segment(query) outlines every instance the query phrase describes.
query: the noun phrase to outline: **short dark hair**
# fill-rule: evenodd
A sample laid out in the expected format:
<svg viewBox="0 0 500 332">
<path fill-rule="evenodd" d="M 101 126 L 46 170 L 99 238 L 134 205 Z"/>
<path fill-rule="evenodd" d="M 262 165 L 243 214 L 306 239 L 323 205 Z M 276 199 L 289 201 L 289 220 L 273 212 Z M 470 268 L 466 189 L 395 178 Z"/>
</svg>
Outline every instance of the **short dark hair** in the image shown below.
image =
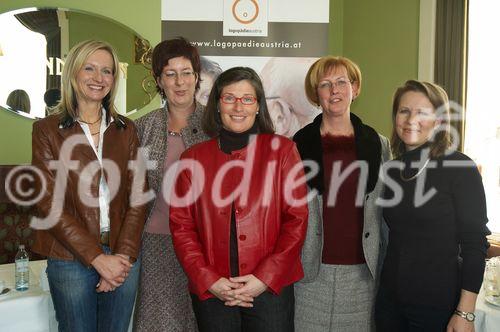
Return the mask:
<svg viewBox="0 0 500 332">
<path fill-rule="evenodd" d="M 156 45 L 152 54 L 152 69 L 155 80 L 156 83 L 161 76 L 164 66 L 167 66 L 170 59 L 178 57 L 184 57 L 190 61 L 196 77 L 200 77 L 201 66 L 199 53 L 197 48 L 190 43 L 185 37 L 178 37 L 173 39 L 163 41 Z M 164 91 L 157 85 L 157 90 L 164 98 Z M 194 90 L 199 90 L 200 84 L 198 79 Z"/>
<path fill-rule="evenodd" d="M 428 82 L 413 80 L 407 80 L 405 84 L 397 89 L 393 97 L 392 116 L 393 127 L 391 139 L 391 145 L 392 151 L 395 157 L 399 157 L 406 151 L 405 144 L 397 134 L 395 121 L 401 100 L 404 94 L 408 92 L 418 92 L 424 94 L 433 106 L 435 111 L 439 110 L 438 118 L 441 122 L 441 127 L 445 130 L 438 130 L 430 143 L 430 157 L 435 158 L 443 155 L 452 143 L 450 131 L 450 112 L 448 96 L 444 89 L 436 84 Z"/>
<path fill-rule="evenodd" d="M 231 84 L 245 80 L 251 84 L 255 90 L 258 104 L 259 102 L 259 114 L 257 114 L 256 119 L 257 126 L 259 133 L 274 133 L 274 126 L 268 111 L 265 95 L 262 83 L 259 76 L 253 69 L 246 67 L 235 67 L 225 71 L 218 76 L 213 85 L 203 117 L 202 126 L 206 133 L 212 137 L 217 136 L 222 126 L 222 122 L 219 111 L 218 112 L 221 93 L 223 88 Z"/>
</svg>

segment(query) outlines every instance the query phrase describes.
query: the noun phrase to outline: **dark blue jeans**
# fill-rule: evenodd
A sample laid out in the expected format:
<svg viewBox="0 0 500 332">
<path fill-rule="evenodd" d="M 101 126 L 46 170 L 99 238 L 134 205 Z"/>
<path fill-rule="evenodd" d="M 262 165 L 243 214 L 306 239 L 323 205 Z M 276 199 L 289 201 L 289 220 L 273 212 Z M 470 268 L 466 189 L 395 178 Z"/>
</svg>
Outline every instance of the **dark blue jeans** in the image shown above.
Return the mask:
<svg viewBox="0 0 500 332">
<path fill-rule="evenodd" d="M 279 295 L 274 295 L 269 292 L 265 292 L 254 299 L 253 308 L 245 308 L 236 306 L 232 307 L 225 306 L 223 302 L 217 298 L 210 298 L 201 302 L 196 295 L 191 294 L 194 312 L 197 320 L 198 327 L 200 332 L 294 332 L 294 291 L 293 284 L 284 288 Z"/>
<path fill-rule="evenodd" d="M 109 331 L 115 332 L 127 331 L 133 309 L 139 276 L 140 259 L 134 263 L 125 282 L 114 291 L 105 293 L 96 293 L 96 286 L 101 278 L 94 268 L 88 268 L 77 261 L 70 261 L 48 258 L 47 263 L 47 273 L 52 298 L 60 331 L 80 332 Z M 106 253 L 110 252 L 109 247 L 102 247 Z"/>
<path fill-rule="evenodd" d="M 377 331 L 392 332 L 444 332 L 453 313 L 453 310 L 436 308 L 432 306 L 432 302 L 427 306 L 423 305 L 407 304 L 399 303 L 391 298 L 380 287 L 377 297 L 375 307 L 375 322 Z"/>
</svg>

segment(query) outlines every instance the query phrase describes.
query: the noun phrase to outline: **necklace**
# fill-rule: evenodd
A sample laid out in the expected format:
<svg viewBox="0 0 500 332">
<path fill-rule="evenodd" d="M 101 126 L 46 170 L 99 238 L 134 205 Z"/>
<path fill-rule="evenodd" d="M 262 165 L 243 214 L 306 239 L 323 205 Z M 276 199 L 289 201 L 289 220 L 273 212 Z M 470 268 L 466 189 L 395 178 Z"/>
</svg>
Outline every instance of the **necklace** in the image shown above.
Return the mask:
<svg viewBox="0 0 500 332">
<path fill-rule="evenodd" d="M 430 158 L 428 158 L 425 162 L 423 166 L 418 170 L 416 174 L 408 178 L 405 178 L 403 175 L 403 171 L 404 170 L 400 169 L 400 176 L 401 180 L 406 181 L 410 181 L 414 179 L 420 175 L 426 167 L 428 164 L 430 160 Z"/>
<path fill-rule="evenodd" d="M 102 113 L 101 116 L 94 122 L 88 122 L 81 119 L 79 119 L 79 121 L 84 123 L 88 125 L 93 125 L 99 122 L 102 118 Z"/>
<path fill-rule="evenodd" d="M 99 131 L 92 133 L 91 131 L 91 136 L 92 136 L 96 135 L 100 133 L 100 129 Z"/>
<path fill-rule="evenodd" d="M 169 130 L 167 130 L 168 135 L 172 136 L 176 136 L 181 137 L 183 136 L 181 132 L 177 132 Z"/>
</svg>

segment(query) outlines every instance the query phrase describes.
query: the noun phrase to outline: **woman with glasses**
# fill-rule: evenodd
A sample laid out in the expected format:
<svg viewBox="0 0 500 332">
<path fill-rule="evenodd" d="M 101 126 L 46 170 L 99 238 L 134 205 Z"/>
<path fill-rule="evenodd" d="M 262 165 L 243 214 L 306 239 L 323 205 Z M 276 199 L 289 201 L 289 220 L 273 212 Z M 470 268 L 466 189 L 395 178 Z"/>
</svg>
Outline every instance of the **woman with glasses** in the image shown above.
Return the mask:
<svg viewBox="0 0 500 332">
<path fill-rule="evenodd" d="M 201 129 L 201 120 L 204 109 L 195 99 L 195 94 L 199 87 L 200 59 L 197 49 L 182 37 L 159 43 L 153 50 L 152 59 L 152 68 L 158 90 L 164 102 L 164 106 L 143 116 L 136 122 L 142 147 L 147 148 L 147 158 L 155 163 L 154 169 L 148 171 L 148 182 L 156 197 L 149 207 L 142 245 L 142 262 L 140 284 L 136 308 L 135 331 L 196 331 L 196 325 L 190 302 L 186 277 L 175 256 L 168 224 L 169 205 L 169 190 L 164 184 L 172 180 L 165 176 L 185 149 L 208 138 Z"/>
<path fill-rule="evenodd" d="M 488 234 L 485 195 L 480 173 L 470 158 L 452 148 L 452 143 L 457 141 L 450 136 L 450 111 L 447 94 L 442 88 L 432 83 L 410 80 L 396 90 L 393 101 L 392 118 L 393 123 L 392 146 L 396 159 L 388 164 L 387 176 L 391 179 L 384 191 L 384 202 L 383 216 L 389 228 L 389 240 L 381 274 L 375 313 L 377 331 L 435 331 L 474 332 L 474 314 L 476 299 L 482 283 L 488 242 L 486 238 Z"/>
<path fill-rule="evenodd" d="M 299 256 L 305 234 L 307 219 L 306 189 L 302 163 L 294 143 L 285 137 L 274 135 L 273 125 L 267 109 L 265 96 L 259 76 L 251 68 L 237 67 L 223 72 L 214 83 L 204 116 L 203 124 L 206 132 L 214 138 L 193 147 L 182 154 L 181 160 L 185 163 L 176 181 L 170 212 L 170 223 L 175 251 L 188 277 L 194 312 L 201 332 L 247 331 L 270 332 L 293 332 L 294 298 L 293 283 L 302 278 L 303 274 Z"/>
<path fill-rule="evenodd" d="M 313 176 L 308 179 L 308 187 L 315 194 L 309 205 L 309 224 L 302 254 L 305 278 L 295 285 L 296 299 L 295 323 L 297 331 L 370 331 L 372 327 L 372 313 L 378 269 L 379 249 L 383 244 L 380 236 L 381 214 L 375 203 L 381 192 L 382 184 L 378 179 L 380 165 L 390 157 L 388 140 L 363 123 L 360 118 L 350 112 L 350 106 L 361 90 L 361 73 L 358 66 L 349 59 L 342 57 L 327 56 L 318 60 L 310 67 L 305 80 L 306 95 L 312 103 L 321 107 L 322 113 L 315 118 L 313 122 L 297 132 L 294 138 L 303 161 L 310 166 Z"/>
</svg>

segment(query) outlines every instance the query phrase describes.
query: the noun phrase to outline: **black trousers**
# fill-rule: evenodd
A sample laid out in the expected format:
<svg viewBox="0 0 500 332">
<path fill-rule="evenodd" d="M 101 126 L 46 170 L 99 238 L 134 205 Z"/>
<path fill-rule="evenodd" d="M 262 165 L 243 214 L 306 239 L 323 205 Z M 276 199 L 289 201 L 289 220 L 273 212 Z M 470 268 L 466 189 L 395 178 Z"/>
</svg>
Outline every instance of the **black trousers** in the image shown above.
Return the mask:
<svg viewBox="0 0 500 332">
<path fill-rule="evenodd" d="M 386 294 L 382 288 L 380 288 L 376 298 L 375 309 L 375 322 L 377 331 L 392 332 L 445 332 L 448 323 L 454 311 L 453 309 L 446 309 L 433 307 L 431 302 L 428 306 L 424 305 L 405 304 L 399 303 Z"/>
<path fill-rule="evenodd" d="M 197 320 L 198 327 L 200 332 L 294 332 L 294 291 L 293 284 L 283 288 L 281 295 L 274 295 L 267 291 L 255 298 L 252 308 L 234 307 L 225 306 L 223 302 L 217 298 L 211 298 L 201 302 L 196 295 L 191 294 L 194 312 Z"/>
</svg>

